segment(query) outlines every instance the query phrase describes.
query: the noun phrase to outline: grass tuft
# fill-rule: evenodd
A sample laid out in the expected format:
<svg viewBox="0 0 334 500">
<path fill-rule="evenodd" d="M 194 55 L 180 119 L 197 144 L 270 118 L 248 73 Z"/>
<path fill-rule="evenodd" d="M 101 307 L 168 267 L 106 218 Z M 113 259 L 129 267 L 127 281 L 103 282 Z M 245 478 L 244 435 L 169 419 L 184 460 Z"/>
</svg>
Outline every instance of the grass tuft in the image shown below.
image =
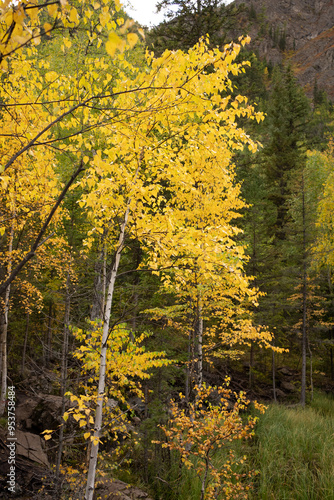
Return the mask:
<svg viewBox="0 0 334 500">
<path fill-rule="evenodd" d="M 265 415 L 261 417 L 256 432 L 256 439 L 254 451 L 252 458 L 254 465 L 260 472 L 256 486 L 250 497 L 254 499 L 325 500 L 334 500 L 334 399 L 322 394 L 316 394 L 311 406 L 304 408 L 290 408 L 279 405 L 271 405 Z"/>
</svg>

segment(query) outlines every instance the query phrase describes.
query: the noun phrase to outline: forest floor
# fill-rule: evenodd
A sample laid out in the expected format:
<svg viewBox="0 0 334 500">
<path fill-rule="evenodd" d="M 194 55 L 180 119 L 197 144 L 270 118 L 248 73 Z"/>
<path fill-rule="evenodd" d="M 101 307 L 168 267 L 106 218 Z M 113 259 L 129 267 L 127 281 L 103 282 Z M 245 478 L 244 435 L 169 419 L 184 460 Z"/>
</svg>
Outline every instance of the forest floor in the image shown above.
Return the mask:
<svg viewBox="0 0 334 500">
<path fill-rule="evenodd" d="M 57 446 L 55 440 L 45 443 L 40 434 L 46 429 L 55 429 L 61 424 L 61 397 L 53 394 L 55 390 L 52 372 L 47 370 L 41 370 L 37 375 L 28 377 L 29 383 L 18 384 L 22 388 L 17 392 L 16 407 L 17 439 L 16 480 L 18 484 L 18 492 L 23 494 L 15 497 L 24 500 L 28 498 L 47 499 L 46 491 L 39 496 L 38 491 L 41 487 L 52 483 L 53 475 L 51 464 L 55 463 Z M 257 469 L 262 470 L 262 479 L 256 483 L 259 496 L 252 498 L 293 498 L 292 496 L 273 497 L 263 490 L 264 485 L 280 483 L 280 478 L 275 476 L 279 462 L 287 453 L 281 449 L 285 438 L 285 434 L 298 436 L 308 425 L 315 439 L 323 439 L 315 429 L 315 422 L 321 418 L 326 420 L 331 403 L 325 411 L 327 397 L 315 395 L 315 400 L 304 413 L 297 413 L 293 410 L 298 406 L 299 394 L 298 386 L 294 381 L 298 379 L 298 372 L 287 366 L 279 366 L 276 373 L 276 392 L 279 405 L 269 408 L 268 412 L 263 416 L 257 430 L 255 444 L 251 446 L 254 465 Z M 262 377 L 254 370 L 251 389 L 249 389 L 250 379 L 249 366 L 245 364 L 230 372 L 230 387 L 236 392 L 244 391 L 249 398 L 268 404 L 273 401 L 273 391 L 270 379 Z M 317 456 L 309 458 L 307 464 L 300 454 L 300 450 L 295 450 L 296 456 L 291 455 L 288 461 L 299 476 L 303 474 L 299 467 L 305 466 L 313 480 L 325 466 L 319 464 L 319 457 L 324 455 L 315 443 L 309 443 L 308 446 L 317 450 Z M 9 470 L 8 460 L 9 452 L 6 441 L 6 419 L 1 419 L 0 426 L 0 498 L 13 498 L 4 494 Z M 124 482 L 118 481 L 119 492 L 130 498 L 147 498 L 147 494 L 138 488 L 129 489 Z M 215 372 L 205 372 L 205 381 L 213 385 L 221 384 L 225 377 L 225 373 Z M 321 389 L 324 393 L 334 393 L 334 382 L 323 378 Z M 269 455 L 277 445 L 277 465 L 273 464 L 266 455 L 267 446 Z M 313 486 L 308 485 L 311 497 L 299 496 L 294 498 L 316 499 L 334 498 L 329 496 L 313 496 Z M 334 492 L 334 470 L 331 478 L 327 477 L 322 488 L 333 486 Z M 109 485 L 103 485 L 108 498 L 113 498 Z M 330 431 L 332 423 L 323 421 L 322 426 Z M 280 436 L 278 429 L 282 432 L 284 421 L 287 426 Z M 292 480 L 290 476 L 284 482 L 289 485 Z M 280 463 L 279 468 L 287 469 Z M 295 465 L 295 460 L 299 461 L 299 466 Z M 112 488 L 117 488 L 115 482 Z M 271 475 L 270 482 L 267 475 Z"/>
</svg>

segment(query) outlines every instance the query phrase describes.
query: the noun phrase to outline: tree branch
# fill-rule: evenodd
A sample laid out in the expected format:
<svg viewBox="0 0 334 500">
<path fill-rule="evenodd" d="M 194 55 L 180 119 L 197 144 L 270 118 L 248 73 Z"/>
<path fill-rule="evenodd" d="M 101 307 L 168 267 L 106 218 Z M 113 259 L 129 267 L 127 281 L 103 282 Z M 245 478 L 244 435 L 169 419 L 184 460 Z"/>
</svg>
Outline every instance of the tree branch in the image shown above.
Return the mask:
<svg viewBox="0 0 334 500">
<path fill-rule="evenodd" d="M 5 292 L 7 288 L 20 272 L 27 263 L 35 254 L 37 249 L 49 239 L 47 236 L 43 241 L 42 239 L 57 209 L 63 200 L 68 190 L 74 181 L 77 177 L 84 169 L 83 165 L 83 161 L 81 160 L 80 164 L 76 171 L 74 172 L 62 191 L 44 223 L 30 250 L 23 258 L 12 272 L 5 282 L 0 285 L 0 295 Z"/>
</svg>

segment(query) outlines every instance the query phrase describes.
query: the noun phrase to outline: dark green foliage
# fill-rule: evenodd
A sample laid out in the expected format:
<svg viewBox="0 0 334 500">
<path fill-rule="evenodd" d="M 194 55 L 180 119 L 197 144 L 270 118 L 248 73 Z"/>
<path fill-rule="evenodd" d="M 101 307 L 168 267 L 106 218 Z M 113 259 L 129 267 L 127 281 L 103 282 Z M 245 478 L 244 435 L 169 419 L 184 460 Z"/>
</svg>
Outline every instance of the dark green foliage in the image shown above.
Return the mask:
<svg viewBox="0 0 334 500">
<path fill-rule="evenodd" d="M 158 4 L 158 8 L 171 7 L 164 22 L 155 27 L 148 33 L 147 42 L 149 48 L 154 50 L 156 55 L 161 54 L 165 49 L 174 50 L 180 49 L 187 50 L 198 42 L 201 37 L 209 35 L 211 46 L 219 46 L 229 41 L 226 36 L 229 31 L 234 27 L 242 8 L 231 5 L 225 5 L 219 0 L 198 0 L 194 2 L 190 0 L 165 0 Z"/>
<path fill-rule="evenodd" d="M 252 2 L 250 9 L 249 10 L 249 15 L 250 19 L 252 19 L 256 20 L 257 18 L 257 14 L 254 6 Z"/>
<path fill-rule="evenodd" d="M 287 201 L 292 191 L 293 179 L 298 171 L 302 169 L 305 163 L 307 145 L 306 138 L 306 130 L 310 109 L 309 102 L 294 76 L 290 66 L 282 70 L 276 67 L 273 78 L 273 85 L 267 111 L 268 115 L 267 122 L 266 145 L 263 151 L 263 157 L 266 167 L 266 173 L 268 181 L 269 195 L 277 210 L 277 218 L 273 231 L 276 239 L 284 240 L 286 236 L 286 224 L 288 220 L 288 212 Z"/>
<path fill-rule="evenodd" d="M 280 34 L 278 46 L 279 46 L 280 50 L 284 51 L 286 48 L 286 33 L 285 28 Z"/>
</svg>

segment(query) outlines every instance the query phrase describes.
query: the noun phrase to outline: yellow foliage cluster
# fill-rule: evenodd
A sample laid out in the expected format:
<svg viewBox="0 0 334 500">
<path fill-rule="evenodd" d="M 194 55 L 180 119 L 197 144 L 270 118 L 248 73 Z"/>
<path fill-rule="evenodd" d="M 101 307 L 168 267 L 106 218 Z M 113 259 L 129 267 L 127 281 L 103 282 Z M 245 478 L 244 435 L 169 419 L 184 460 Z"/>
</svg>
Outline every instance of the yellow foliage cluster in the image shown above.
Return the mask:
<svg viewBox="0 0 334 500">
<path fill-rule="evenodd" d="M 61 28 L 75 28 L 79 26 L 82 30 L 86 29 L 91 41 L 96 40 L 100 46 L 103 38 L 100 34 L 104 30 L 108 30 L 109 36 L 106 46 L 107 52 L 113 56 L 117 50 L 122 52 L 127 47 L 133 48 L 138 39 L 138 34 L 130 33 L 121 38 L 116 32 L 117 28 L 121 26 L 120 33 L 124 35 L 127 30 L 132 26 L 133 22 L 121 20 L 115 21 L 114 14 L 122 8 L 119 0 L 115 0 L 115 10 L 111 9 L 108 0 L 88 4 L 83 0 L 76 2 L 69 0 L 51 0 L 46 2 L 39 0 L 22 0 L 13 3 L 12 0 L 1 0 L 0 5 L 0 69 L 8 72 L 8 59 L 16 52 L 29 45 L 40 45 L 42 35 L 51 36 L 52 31 Z M 93 33 L 90 29 L 90 20 L 97 11 L 98 19 Z M 71 40 L 64 36 L 62 48 L 63 52 L 72 46 Z M 144 36 L 143 31 L 138 29 L 140 34 Z M 42 22 L 47 18 L 48 22 Z"/>
<path fill-rule="evenodd" d="M 240 117 L 260 121 L 264 118 L 243 96 L 234 95 L 230 76 L 244 72 L 248 62 L 235 62 L 241 48 L 248 40 L 243 38 L 220 49 L 210 49 L 205 38 L 186 53 L 167 51 L 157 60 L 147 51 L 143 68 L 130 63 L 126 54 L 138 41 L 137 34 L 127 32 L 132 24 L 116 17 L 107 0 L 90 4 L 79 0 L 76 7 L 66 0 L 46 4 L 48 23 L 40 25 L 45 6 L 34 0 L 14 4 L 5 0 L 0 11 L 0 60 L 5 83 L 1 90 L 2 126 L 0 148 L 4 222 L 1 231 L 5 238 L 27 226 L 31 232 L 21 255 L 3 255 L 7 263 L 21 257 L 53 206 L 69 173 L 85 171 L 74 187 L 78 195 L 78 206 L 91 225 L 85 242 L 87 251 L 103 236 L 105 251 L 115 256 L 104 313 L 104 329 L 92 324 L 86 332 L 76 330 L 76 340 L 81 344 L 75 355 L 82 364 L 82 372 L 87 382 L 80 387 L 79 396 L 70 394 L 75 406 L 64 415 L 65 421 L 70 414 L 85 432 L 83 438 L 91 439 L 96 458 L 101 429 L 108 421 L 113 432 L 126 431 L 124 411 L 104 405 L 104 422 L 102 427 L 103 398 L 111 397 L 123 402 L 125 388 L 142 395 L 138 381 L 148 378 L 151 369 L 169 364 L 162 353 L 146 353 L 141 344 L 143 337 L 131 342 L 125 324 L 109 329 L 113 292 L 121 253 L 129 239 L 137 240 L 146 256 L 145 267 L 161 277 L 164 290 L 173 292 L 180 306 L 200 299 L 203 318 L 208 324 L 206 346 L 211 351 L 219 339 L 229 345 L 257 340 L 268 346 L 272 337 L 268 332 L 253 328 L 248 309 L 256 305 L 257 296 L 243 270 L 244 250 L 236 241 L 238 230 L 234 221 L 243 205 L 234 175 L 233 152 L 246 148 L 256 152 L 257 145 L 238 124 Z M 50 40 L 42 48 L 51 50 L 47 57 L 40 57 L 32 42 L 38 43 L 43 30 L 47 35 L 57 24 L 65 29 L 80 28 L 79 36 Z M 212 409 L 204 434 L 230 421 L 226 413 Z M 59 227 L 67 212 L 58 210 L 53 219 L 54 227 Z M 52 50 L 63 52 L 65 64 L 52 55 Z M 232 423 L 239 437 L 243 434 L 236 417 Z M 101 55 L 96 53 L 104 42 L 106 51 Z M 235 414 L 246 403 L 240 399 Z M 93 431 L 93 410 L 97 408 Z M 98 395 L 95 382 L 99 376 Z M 115 12 L 121 7 L 116 0 Z M 91 468 L 95 477 L 95 464 Z"/>
<path fill-rule="evenodd" d="M 195 388 L 196 394 L 196 402 L 184 405 L 184 396 L 180 393 L 180 403 L 172 402 L 171 407 L 171 417 L 167 426 L 161 427 L 166 437 L 166 442 L 158 442 L 162 446 L 178 452 L 185 467 L 189 469 L 194 469 L 201 481 L 201 500 L 218 499 L 234 499 L 249 498 L 242 483 L 245 475 L 237 472 L 236 466 L 243 463 L 247 457 L 243 457 L 237 460 L 231 448 L 232 441 L 237 440 L 248 439 L 253 436 L 257 417 L 249 417 L 245 424 L 239 412 L 246 410 L 250 403 L 242 393 L 236 394 L 229 390 L 227 379 L 225 387 L 218 387 L 204 386 Z M 225 450 L 225 458 L 217 463 L 217 456 L 220 449 Z M 261 413 L 265 412 L 265 407 L 255 402 L 254 406 Z M 247 476 L 251 478 L 255 471 L 250 471 Z"/>
<path fill-rule="evenodd" d="M 312 252 L 315 265 L 322 267 L 333 268 L 334 264 L 334 175 L 333 171 L 334 151 L 334 144 L 331 140 L 327 150 L 321 153 L 309 153 L 309 158 L 316 157 L 315 159 L 319 165 L 319 171 L 323 172 L 324 181 L 323 190 L 318 201 L 316 226 L 318 230 L 318 237 L 317 242 Z"/>
<path fill-rule="evenodd" d="M 107 389 L 105 395 L 104 414 L 105 429 L 117 439 L 117 433 L 121 432 L 127 436 L 128 432 L 126 425 L 128 421 L 127 412 L 120 409 L 119 402 L 126 405 L 125 394 L 134 394 L 143 399 L 140 381 L 150 378 L 152 369 L 170 364 L 172 360 L 166 360 L 164 352 L 147 352 L 142 344 L 148 334 L 143 334 L 135 340 L 131 340 L 129 331 L 126 326 L 121 324 L 115 327 L 110 333 L 108 340 L 106 364 L 106 383 Z M 96 381 L 98 377 L 100 366 L 100 347 L 102 331 L 102 326 L 90 321 L 89 327 L 86 332 L 81 329 L 73 329 L 73 334 L 80 345 L 73 355 L 80 361 L 82 369 L 82 378 L 86 382 L 78 387 L 79 397 L 69 391 L 67 395 L 75 405 L 64 414 L 65 422 L 71 414 L 81 429 L 85 427 L 84 439 L 99 440 L 93 435 L 91 426 L 94 422 L 93 416 L 97 399 L 96 388 Z M 118 403 L 114 405 L 108 404 L 109 398 L 113 398 Z"/>
</svg>

